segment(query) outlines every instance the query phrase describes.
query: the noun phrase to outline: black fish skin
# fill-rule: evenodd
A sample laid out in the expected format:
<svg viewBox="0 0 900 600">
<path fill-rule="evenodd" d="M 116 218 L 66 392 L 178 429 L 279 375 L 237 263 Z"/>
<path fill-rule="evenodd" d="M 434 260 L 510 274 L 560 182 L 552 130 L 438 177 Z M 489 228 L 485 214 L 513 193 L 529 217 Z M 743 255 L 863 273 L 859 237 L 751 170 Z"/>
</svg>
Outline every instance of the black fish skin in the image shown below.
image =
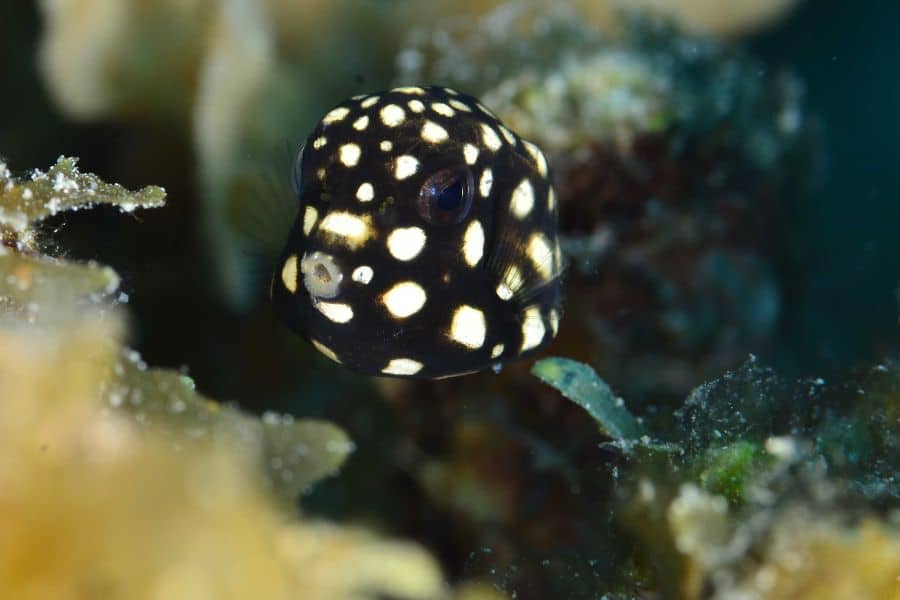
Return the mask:
<svg viewBox="0 0 900 600">
<path fill-rule="evenodd" d="M 546 161 L 538 148 L 514 134 L 474 98 L 443 87 L 407 87 L 350 99 L 331 110 L 319 122 L 298 155 L 295 174 L 299 190 L 299 212 L 273 278 L 271 292 L 275 312 L 291 328 L 331 359 L 368 375 L 426 378 L 443 378 L 475 372 L 535 353 L 555 337 L 559 323 L 561 258 L 557 238 L 557 206 Z"/>
</svg>

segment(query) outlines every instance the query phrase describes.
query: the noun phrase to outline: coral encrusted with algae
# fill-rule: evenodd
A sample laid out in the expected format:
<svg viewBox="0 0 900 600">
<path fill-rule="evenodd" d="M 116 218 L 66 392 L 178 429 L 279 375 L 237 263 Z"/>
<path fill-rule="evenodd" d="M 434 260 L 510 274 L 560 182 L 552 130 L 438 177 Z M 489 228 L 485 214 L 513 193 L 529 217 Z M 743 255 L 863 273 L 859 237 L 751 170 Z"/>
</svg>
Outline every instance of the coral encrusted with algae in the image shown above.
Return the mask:
<svg viewBox="0 0 900 600">
<path fill-rule="evenodd" d="M 0 596 L 7 598 L 296 598 L 437 597 L 445 592 L 441 574 L 434 560 L 415 544 L 384 540 L 365 530 L 296 517 L 292 507 L 298 493 L 341 466 L 352 447 L 345 433 L 333 424 L 272 414 L 256 418 L 197 394 L 192 381 L 180 373 L 147 367 L 137 353 L 122 346 L 125 331 L 122 306 L 111 303 L 119 279 L 110 268 L 41 256 L 38 251 L 44 242 L 33 227 L 46 215 L 105 201 L 129 210 L 161 204 L 164 194 L 158 187 L 132 193 L 77 171 L 71 159 L 63 159 L 49 172 L 16 179 L 0 164 L 0 217 L 5 243 L 0 261 L 0 371 L 0 532 Z"/>
<path fill-rule="evenodd" d="M 614 558 L 632 588 L 656 592 L 672 598 L 743 598 L 754 599 L 809 598 L 900 598 L 900 517 L 896 503 L 897 445 L 896 392 L 900 378 L 892 360 L 878 366 L 859 383 L 828 387 L 821 380 L 788 381 L 752 359 L 743 366 L 695 388 L 675 416 L 680 425 L 674 432 L 644 426 L 646 441 L 631 448 L 622 483 L 609 509 L 623 528 L 621 541 L 629 550 Z M 624 407 L 590 368 L 566 359 L 551 358 L 539 361 L 533 370 L 540 378 L 587 409 L 605 435 L 620 443 Z M 855 432 L 856 441 L 838 446 L 832 440 L 846 438 L 845 432 Z"/>
</svg>

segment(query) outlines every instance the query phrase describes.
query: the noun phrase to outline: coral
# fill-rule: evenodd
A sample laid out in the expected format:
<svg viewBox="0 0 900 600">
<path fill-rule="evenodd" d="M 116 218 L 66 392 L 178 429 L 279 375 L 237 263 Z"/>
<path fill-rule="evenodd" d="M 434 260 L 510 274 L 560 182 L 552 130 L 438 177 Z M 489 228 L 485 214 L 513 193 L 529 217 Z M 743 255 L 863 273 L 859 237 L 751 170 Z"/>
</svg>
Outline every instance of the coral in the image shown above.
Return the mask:
<svg viewBox="0 0 900 600">
<path fill-rule="evenodd" d="M 120 345 L 125 329 L 122 310 L 105 299 L 117 290 L 118 277 L 110 268 L 42 257 L 35 248 L 48 241 L 35 234 L 34 226 L 50 213 L 107 202 L 126 210 L 162 204 L 163 191 L 153 187 L 135 194 L 76 171 L 72 160 L 61 159 L 48 175 L 37 173 L 29 180 L 13 179 L 4 166 L 5 190 L 0 202 L 9 241 L 0 258 L 0 311 L 0 382 L 4 391 L 0 417 L 0 596 L 20 598 L 157 598 L 161 597 L 270 598 L 365 598 L 387 595 L 403 598 L 433 598 L 445 593 L 441 572 L 431 557 L 415 544 L 384 540 L 364 530 L 295 517 L 293 503 L 313 482 L 338 470 L 353 447 L 345 433 L 335 425 L 268 413 L 259 419 L 197 394 L 193 381 L 180 373 L 147 367 L 137 353 Z"/>
<path fill-rule="evenodd" d="M 711 598 L 789 599 L 794 598 L 900 598 L 897 583 L 897 566 L 900 562 L 900 531 L 895 525 L 871 517 L 849 526 L 837 514 L 816 512 L 807 506 L 790 504 L 772 509 L 766 509 L 738 518 L 729 515 L 728 504 L 724 498 L 706 493 L 686 484 L 668 508 L 670 528 L 678 551 L 688 559 L 682 591 L 685 598 L 705 597 L 701 590 L 712 588 Z"/>
<path fill-rule="evenodd" d="M 0 230 L 6 243 L 22 242 L 34 246 L 33 228 L 43 220 L 60 212 L 84 209 L 99 204 L 112 204 L 124 212 L 131 212 L 138 208 L 150 208 L 162 206 L 166 191 L 156 186 L 149 186 L 137 192 L 130 192 L 119 185 L 105 183 L 95 176 L 79 172 L 76 159 L 60 157 L 55 165 L 45 172 L 38 170 L 33 171 L 27 180 L 15 180 L 4 162 L 0 163 Z"/>
<path fill-rule="evenodd" d="M 748 574 L 731 589 L 717 595 L 718 598 L 769 598 L 790 599 L 819 598 L 825 600 L 835 600 L 847 598 L 900 598 L 897 576 L 900 563 L 900 533 L 897 526 L 873 520 L 867 520 L 849 527 L 836 518 L 826 519 L 812 519 L 806 513 L 788 516 L 773 529 L 773 537 L 761 564 Z"/>
<path fill-rule="evenodd" d="M 0 596 L 22 598 L 64 598 L 101 595 L 112 598 L 201 597 L 234 598 L 290 598 L 301 590 L 306 598 L 361 598 L 383 593 L 406 598 L 430 597 L 441 592 L 441 576 L 432 560 L 414 545 L 380 540 L 364 531 L 296 519 L 278 508 L 266 491 L 255 456 L 255 441 L 231 433 L 213 443 L 196 427 L 145 430 L 143 417 L 106 408 L 97 388 L 106 387 L 117 363 L 115 332 L 119 320 L 86 318 L 70 324 L 64 332 L 0 331 L 0 379 L 3 383 L 2 427 L 3 483 L 0 487 L 0 525 L 5 533 L 0 543 Z M 148 393 L 141 405 L 172 400 L 171 413 L 178 416 L 180 397 L 157 387 L 156 398 Z M 308 438 L 301 430 L 291 446 Z"/>
</svg>

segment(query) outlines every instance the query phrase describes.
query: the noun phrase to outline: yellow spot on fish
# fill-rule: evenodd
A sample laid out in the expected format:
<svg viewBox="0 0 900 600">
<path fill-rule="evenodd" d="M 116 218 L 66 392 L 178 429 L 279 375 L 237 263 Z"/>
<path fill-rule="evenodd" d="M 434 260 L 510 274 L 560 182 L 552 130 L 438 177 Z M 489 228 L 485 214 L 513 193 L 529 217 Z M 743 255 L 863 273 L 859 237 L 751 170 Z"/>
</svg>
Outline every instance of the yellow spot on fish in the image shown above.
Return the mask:
<svg viewBox="0 0 900 600">
<path fill-rule="evenodd" d="M 353 124 L 353 128 L 358 131 L 363 131 L 368 127 L 369 121 L 369 115 L 363 115 L 356 120 Z"/>
<path fill-rule="evenodd" d="M 322 120 L 322 123 L 326 125 L 343 120 L 347 115 L 351 111 L 346 107 L 337 107 L 328 112 Z"/>
<path fill-rule="evenodd" d="M 530 306 L 524 310 L 524 318 L 522 324 L 522 344 L 520 352 L 524 352 L 538 346 L 543 340 L 546 330 L 538 306 Z"/>
<path fill-rule="evenodd" d="M 553 257 L 553 253 L 546 237 L 543 233 L 538 232 L 531 235 L 527 249 L 527 252 L 537 272 L 545 279 L 549 279 L 553 274 L 554 270 L 553 266 L 554 262 Z"/>
<path fill-rule="evenodd" d="M 371 225 L 369 214 L 361 217 L 348 212 L 329 212 L 319 224 L 319 231 L 332 241 L 342 244 L 351 249 L 355 249 L 366 243 L 374 234 L 374 230 Z"/>
<path fill-rule="evenodd" d="M 421 95 L 425 95 L 425 90 L 418 86 L 401 86 L 403 87 L 398 87 L 391 90 L 394 92 L 410 94 Z"/>
<path fill-rule="evenodd" d="M 303 231 L 304 235 L 308 236 L 313 228 L 318 217 L 318 212 L 316 208 L 312 206 L 306 206 L 304 210 L 303 226 Z"/>
<path fill-rule="evenodd" d="M 542 177 L 546 177 L 548 174 L 548 167 L 546 159 L 544 155 L 536 145 L 530 142 L 523 140 L 526 149 L 535 162 L 538 172 Z"/>
<path fill-rule="evenodd" d="M 282 281 L 286 289 L 292 293 L 296 293 L 297 289 L 297 269 L 298 259 L 296 255 L 292 255 L 286 259 L 281 272 Z"/>
<path fill-rule="evenodd" d="M 333 361 L 340 364 L 341 362 L 334 351 L 315 339 L 310 339 L 312 344 L 319 352 Z"/>
</svg>

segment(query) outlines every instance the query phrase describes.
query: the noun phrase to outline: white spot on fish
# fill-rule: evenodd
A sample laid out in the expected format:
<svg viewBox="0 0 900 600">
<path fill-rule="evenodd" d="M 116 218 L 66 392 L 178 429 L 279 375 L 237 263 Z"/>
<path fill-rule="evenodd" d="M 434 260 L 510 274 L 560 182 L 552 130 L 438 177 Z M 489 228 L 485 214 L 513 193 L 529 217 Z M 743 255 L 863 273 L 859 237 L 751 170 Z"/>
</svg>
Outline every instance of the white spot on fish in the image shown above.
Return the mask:
<svg viewBox="0 0 900 600">
<path fill-rule="evenodd" d="M 479 182 L 479 192 L 483 198 L 487 198 L 489 195 L 492 187 L 493 179 L 493 174 L 490 168 L 486 168 L 483 172 Z"/>
<path fill-rule="evenodd" d="M 431 143 L 439 143 L 448 140 L 448 131 L 441 126 L 431 121 L 426 121 L 421 130 L 421 136 L 424 141 Z"/>
<path fill-rule="evenodd" d="M 361 202 L 370 202 L 374 197 L 374 189 L 373 185 L 369 182 L 363 182 L 358 188 L 356 194 L 356 198 Z"/>
<path fill-rule="evenodd" d="M 403 123 L 405 119 L 405 111 L 400 107 L 394 104 L 388 104 L 381 109 L 380 114 L 381 121 L 388 127 L 395 127 Z"/>
<path fill-rule="evenodd" d="M 505 301 L 509 300 L 522 288 L 524 281 L 521 270 L 515 265 L 509 265 L 505 270 L 502 276 L 501 282 L 497 285 L 496 292 L 498 296 Z"/>
<path fill-rule="evenodd" d="M 352 280 L 367 286 L 371 282 L 374 272 L 370 266 L 362 265 L 352 271 Z"/>
<path fill-rule="evenodd" d="M 465 161 L 468 165 L 474 165 L 477 160 L 479 153 L 478 148 L 472 144 L 468 143 L 464 145 L 463 150 Z"/>
<path fill-rule="evenodd" d="M 451 117 L 455 115 L 455 111 L 448 105 L 442 102 L 436 102 L 431 104 L 432 110 L 436 113 L 446 117 Z"/>
<path fill-rule="evenodd" d="M 546 177 L 548 174 L 548 167 L 546 159 L 544 155 L 538 147 L 534 144 L 525 140 L 522 141 L 526 149 L 536 164 L 538 172 L 542 177 Z"/>
<path fill-rule="evenodd" d="M 425 233 L 420 227 L 410 227 L 408 228 L 396 228 L 388 235 L 387 242 L 388 250 L 395 259 L 402 261 L 409 261 L 416 257 L 423 249 L 427 238 Z"/>
<path fill-rule="evenodd" d="M 415 157 L 408 155 L 402 155 L 397 158 L 395 162 L 395 178 L 399 180 L 405 179 L 415 174 L 419 166 L 419 162 Z"/>
<path fill-rule="evenodd" d="M 479 221 L 473 220 L 467 228 L 463 237 L 462 253 L 465 261 L 468 266 L 472 267 L 476 266 L 483 256 L 485 239 L 483 227 Z"/>
<path fill-rule="evenodd" d="M 355 120 L 352 127 L 358 131 L 362 131 L 368 127 L 369 121 L 369 115 L 364 115 Z"/>
<path fill-rule="evenodd" d="M 534 205 L 534 191 L 530 182 L 527 178 L 522 180 L 512 193 L 510 204 L 510 209 L 515 217 L 521 220 L 529 215 Z"/>
<path fill-rule="evenodd" d="M 448 335 L 454 341 L 470 349 L 477 349 L 483 346 L 486 335 L 486 323 L 484 313 L 480 310 L 468 305 L 462 305 L 456 309 L 453 315 Z"/>
<path fill-rule="evenodd" d="M 494 129 L 485 123 L 481 123 L 482 139 L 486 147 L 492 151 L 498 151 L 502 145 L 502 141 Z"/>
<path fill-rule="evenodd" d="M 341 146 L 339 150 L 339 159 L 341 163 L 347 167 L 353 167 L 358 164 L 361 154 L 361 150 L 359 145 L 354 143 L 349 143 Z"/>
<path fill-rule="evenodd" d="M 469 106 L 462 101 L 456 98 L 451 98 L 449 101 L 450 106 L 458 110 L 465 112 L 470 112 L 473 110 Z"/>
<path fill-rule="evenodd" d="M 317 340 L 315 339 L 310 339 L 313 346 L 321 353 L 333 361 L 340 364 L 341 362 L 334 351 Z"/>
<path fill-rule="evenodd" d="M 427 299 L 425 291 L 420 285 L 412 281 L 406 281 L 396 284 L 382 295 L 382 301 L 392 315 L 397 318 L 401 319 L 409 317 L 419 311 L 424 305 Z"/>
<path fill-rule="evenodd" d="M 329 212 L 319 224 L 319 231 L 333 238 L 337 242 L 347 246 L 351 249 L 355 249 L 363 245 L 374 233 L 373 229 L 369 223 L 368 217 L 364 218 L 348 212 Z"/>
<path fill-rule="evenodd" d="M 314 307 L 331 321 L 340 324 L 348 323 L 353 318 L 354 314 L 350 305 L 343 303 L 335 303 L 318 300 L 313 302 Z"/>
<path fill-rule="evenodd" d="M 424 366 L 422 363 L 408 358 L 397 358 L 389 361 L 387 365 L 380 371 L 385 374 L 396 375 L 413 375 L 419 372 Z"/>
<path fill-rule="evenodd" d="M 520 352 L 524 352 L 538 346 L 543 340 L 546 330 L 538 306 L 531 306 L 526 308 L 523 314 L 522 330 L 522 344 Z"/>
<path fill-rule="evenodd" d="M 318 217 L 318 212 L 316 208 L 308 205 L 304 208 L 303 229 L 304 235 L 308 236 L 313 228 Z"/>
</svg>

